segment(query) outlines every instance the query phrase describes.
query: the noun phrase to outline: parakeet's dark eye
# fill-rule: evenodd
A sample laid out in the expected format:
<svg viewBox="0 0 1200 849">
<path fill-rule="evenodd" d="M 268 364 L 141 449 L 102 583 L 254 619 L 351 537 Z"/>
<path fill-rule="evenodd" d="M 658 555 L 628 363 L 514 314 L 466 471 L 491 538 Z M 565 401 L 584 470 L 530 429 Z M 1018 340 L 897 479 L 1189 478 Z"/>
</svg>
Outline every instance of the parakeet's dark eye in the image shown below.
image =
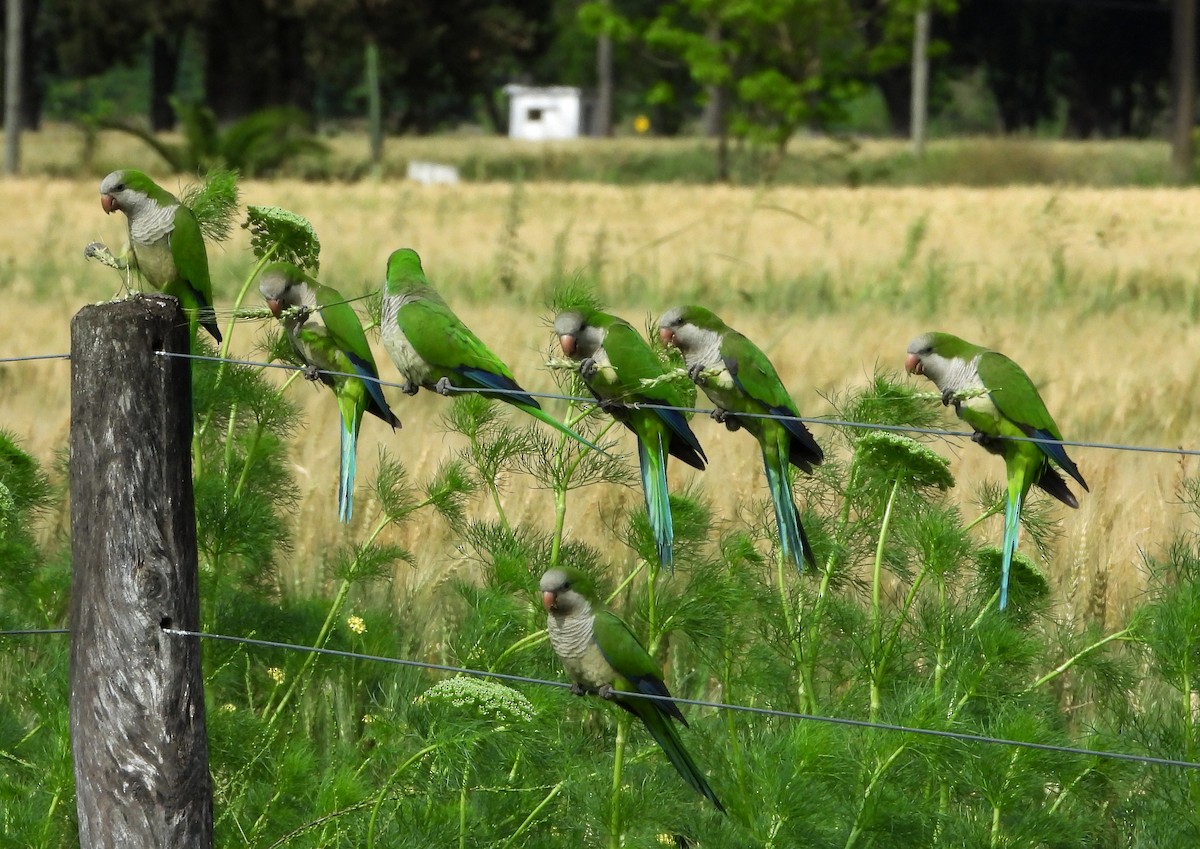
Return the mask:
<svg viewBox="0 0 1200 849">
<path fill-rule="evenodd" d="M 115 192 L 120 192 L 124 191 L 126 187 L 124 183 L 119 183 L 114 189 Z"/>
</svg>

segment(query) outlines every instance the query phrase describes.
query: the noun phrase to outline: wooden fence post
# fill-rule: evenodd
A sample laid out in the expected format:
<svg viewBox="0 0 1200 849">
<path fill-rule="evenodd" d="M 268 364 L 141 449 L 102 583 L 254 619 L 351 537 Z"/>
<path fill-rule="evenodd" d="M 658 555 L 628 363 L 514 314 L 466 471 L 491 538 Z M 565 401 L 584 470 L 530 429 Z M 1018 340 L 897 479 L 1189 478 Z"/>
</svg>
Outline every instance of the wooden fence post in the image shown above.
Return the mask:
<svg viewBox="0 0 1200 849">
<path fill-rule="evenodd" d="M 85 307 L 73 319 L 71 329 L 71 386 L 70 487 L 73 571 L 70 619 L 70 719 L 81 846 L 91 849 L 212 849 L 212 806 L 199 641 L 164 634 L 163 624 L 196 630 L 199 618 L 196 536 L 191 470 L 192 405 L 190 360 L 155 355 L 155 351 L 187 351 L 188 324 L 174 298 L 139 297 L 124 301 Z"/>
</svg>

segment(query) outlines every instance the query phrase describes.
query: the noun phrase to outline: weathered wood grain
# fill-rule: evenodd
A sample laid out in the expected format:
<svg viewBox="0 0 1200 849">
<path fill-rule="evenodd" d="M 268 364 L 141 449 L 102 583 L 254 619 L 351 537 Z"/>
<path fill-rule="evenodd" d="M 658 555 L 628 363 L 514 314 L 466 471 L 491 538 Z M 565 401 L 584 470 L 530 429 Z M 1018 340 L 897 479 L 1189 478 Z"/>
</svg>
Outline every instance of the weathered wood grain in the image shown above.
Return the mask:
<svg viewBox="0 0 1200 849">
<path fill-rule="evenodd" d="M 188 630 L 198 627 L 197 552 L 190 450 L 192 423 L 190 360 L 156 356 L 156 350 L 186 351 L 188 325 L 174 298 L 138 297 L 125 301 L 86 307 L 72 321 L 70 480 L 73 571 L 71 609 L 70 716 L 81 846 L 91 849 L 159 847 L 209 849 L 212 845 L 212 806 L 199 641 L 171 636 L 161 630 L 165 622 Z"/>
</svg>

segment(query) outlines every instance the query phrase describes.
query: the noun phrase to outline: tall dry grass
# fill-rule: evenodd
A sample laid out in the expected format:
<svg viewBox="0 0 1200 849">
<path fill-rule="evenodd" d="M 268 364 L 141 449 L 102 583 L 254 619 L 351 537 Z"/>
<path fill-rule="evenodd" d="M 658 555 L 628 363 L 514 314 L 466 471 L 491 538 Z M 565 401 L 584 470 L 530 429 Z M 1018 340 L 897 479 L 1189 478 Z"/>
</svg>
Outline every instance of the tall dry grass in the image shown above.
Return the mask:
<svg viewBox="0 0 1200 849">
<path fill-rule="evenodd" d="M 928 328 L 952 331 L 1010 354 L 1031 372 L 1068 439 L 1200 448 L 1198 291 L 1200 191 L 1064 189 L 738 189 L 722 187 L 495 184 L 423 187 L 401 183 L 341 184 L 246 183 L 245 202 L 286 206 L 310 218 L 323 240 L 322 277 L 351 295 L 379 286 L 385 257 L 397 246 L 415 246 L 448 300 L 532 390 L 553 388 L 541 365 L 550 342 L 543 299 L 554 283 L 579 275 L 596 281 L 601 297 L 636 324 L 680 301 L 701 300 L 765 347 L 806 416 L 831 413 L 830 397 L 867 380 L 877 367 L 899 370 L 907 340 Z M 111 297 L 121 285 L 114 271 L 83 261 L 82 248 L 93 238 L 119 244 L 125 222 L 100 214 L 96 182 L 31 180 L 0 183 L 0 323 L 3 355 L 66 351 L 71 316 L 82 304 Z M 1049 570 L 1067 611 L 1102 610 L 1112 623 L 1141 585 L 1140 552 L 1163 546 L 1182 511 L 1175 506 L 1178 483 L 1197 463 L 1173 456 L 1081 448 L 1070 450 L 1092 486 L 1078 511 L 1059 510 L 1062 532 L 1051 553 Z M 291 389 L 308 416 L 292 457 L 306 493 L 297 518 L 298 552 L 283 579 L 286 587 L 322 581 L 319 557 L 333 542 L 360 534 L 335 523 L 337 415 L 324 389 L 300 384 Z M 0 426 L 16 432 L 43 461 L 66 444 L 69 404 L 67 363 L 0 365 Z M 377 446 L 385 445 L 421 480 L 459 442 L 439 429 L 446 400 L 423 393 L 412 400 L 395 391 L 391 397 L 405 427 L 395 435 L 368 421 L 360 451 L 362 481 L 370 476 Z M 741 504 L 765 493 L 756 449 L 748 437 L 700 420 L 695 427 L 712 460 L 706 473 L 672 467 L 674 485 L 701 485 L 731 522 Z M 589 490 L 572 502 L 567 531 L 606 545 L 613 511 L 641 494 L 607 487 Z M 1000 462 L 965 441 L 941 445 L 952 457 L 965 512 L 973 516 L 972 489 L 1003 474 Z M 241 235 L 211 251 L 219 306 L 226 306 L 251 260 Z M 550 514 L 550 495 L 515 479 L 506 490 L 512 516 L 540 522 Z M 458 567 L 439 528 L 403 541 L 439 571 Z M 242 325 L 234 349 L 253 356 L 257 331 Z M 426 583 L 428 571 L 397 576 L 400 583 Z M 355 515 L 367 522 L 370 498 L 363 492 Z M 385 380 L 398 376 L 377 346 Z M 998 519 L 979 530 L 999 539 Z"/>
</svg>

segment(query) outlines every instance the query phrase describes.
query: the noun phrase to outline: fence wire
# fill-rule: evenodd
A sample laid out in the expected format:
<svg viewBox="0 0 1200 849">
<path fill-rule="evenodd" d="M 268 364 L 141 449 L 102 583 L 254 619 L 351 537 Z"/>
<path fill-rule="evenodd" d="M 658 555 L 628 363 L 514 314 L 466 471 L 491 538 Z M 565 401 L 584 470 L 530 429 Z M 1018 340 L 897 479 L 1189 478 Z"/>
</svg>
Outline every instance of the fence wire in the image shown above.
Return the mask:
<svg viewBox="0 0 1200 849">
<path fill-rule="evenodd" d="M 665 701 L 705 708 L 799 721 L 815 722 L 895 733 L 912 734 L 964 742 L 1006 746 L 1078 756 L 1118 760 L 1150 765 L 1200 770 L 1200 762 L 1131 753 L 1108 751 L 1011 739 L 979 734 L 796 712 L 707 700 L 622 691 L 621 697 Z M 342 650 L 285 643 L 255 638 L 218 634 L 168 627 L 162 629 L 171 636 L 216 640 L 263 648 L 316 654 L 339 658 L 389 664 L 460 675 L 494 679 L 508 682 L 569 689 L 567 682 L 409 659 L 366 654 Z"/>
<path fill-rule="evenodd" d="M 802 721 L 808 721 L 889 732 L 913 734 L 961 741 L 1014 747 L 1072 755 L 1199 770 L 1200 763 L 1177 759 L 1016 740 L 986 735 L 795 712 L 714 701 L 623 692 L 622 697 L 669 701 L 705 708 Z M 217 640 L 271 649 L 305 652 L 335 657 L 392 664 L 440 672 L 488 678 L 517 683 L 564 688 L 570 687 L 569 683 L 408 659 L 363 654 L 340 650 L 164 627 L 164 632 L 173 636 Z M 948 439 L 971 439 L 972 432 L 860 422 L 824 417 L 782 416 L 768 413 L 754 414 L 737 413 L 738 417 L 798 421 L 811 425 L 856 428 L 931 436 Z M 1125 444 L 1082 440 L 1060 440 L 1032 437 L 999 437 L 1004 439 L 1094 449 L 1191 456 L 1200 456 L 1200 449 Z M 599 400 L 593 397 L 524 390 L 485 389 L 451 386 L 448 391 L 452 394 L 521 395 L 585 405 L 599 405 Z M 292 371 L 314 371 L 293 364 L 164 351 L 157 351 L 160 356 Z M 637 402 L 626 405 L 638 409 L 658 409 L 711 416 L 715 409 Z M 69 629 L 18 629 L 0 632 L 0 637 L 42 636 L 69 634 Z M 403 389 L 404 384 L 337 371 L 315 370 L 318 375 L 372 380 L 384 387 Z M 0 364 L 53 359 L 70 359 L 70 354 L 43 354 L 0 358 Z"/>
<path fill-rule="evenodd" d="M 952 438 L 972 439 L 974 432 L 861 422 L 825 417 L 786 416 L 768 413 L 738 413 L 737 418 L 754 418 L 781 421 L 799 421 L 806 424 L 864 429 Z M 1186 456 L 1200 456 L 1200 450 L 1178 447 L 1135 445 L 1094 441 L 1057 439 L 1037 437 L 997 436 L 996 439 L 1073 447 Z M 157 355 L 168 357 L 296 371 L 307 371 L 320 375 L 367 380 L 384 387 L 403 389 L 404 384 L 352 373 L 328 370 L 314 370 L 292 364 L 227 358 L 178 352 L 157 351 Z M 535 398 L 596 406 L 601 403 L 596 397 L 517 389 L 459 387 L 449 386 L 449 394 L 468 394 L 530 396 Z M 632 409 L 654 409 L 712 416 L 717 410 L 707 407 L 689 407 L 640 402 L 632 402 L 624 405 Z"/>
<path fill-rule="evenodd" d="M 859 422 L 829 417 L 784 416 L 770 413 L 739 413 L 737 417 L 799 422 L 809 425 L 851 428 L 930 436 L 946 439 L 972 439 L 974 432 L 889 424 Z M 313 369 L 288 363 L 272 362 L 177 352 L 157 351 L 158 356 L 310 373 L 321 376 L 352 378 L 374 382 L 380 386 L 404 390 L 405 384 L 362 375 L 330 370 Z M 1092 449 L 1200 457 L 1200 449 L 1036 437 L 998 436 L 994 439 Z M 447 391 L 451 394 L 468 394 L 528 396 L 546 400 L 555 400 L 578 404 L 599 406 L 601 402 L 594 397 L 518 389 L 459 387 L 450 386 Z M 707 407 L 689 407 L 631 401 L 626 406 L 632 409 L 654 409 L 712 416 L 717 410 Z M 44 354 L 0 358 L 0 364 L 49 359 L 70 359 L 70 354 Z"/>
<path fill-rule="evenodd" d="M 1071 755 L 1123 761 L 1155 766 L 1200 769 L 1200 762 L 1155 756 L 1025 741 L 979 734 L 796 712 L 707 700 L 622 691 L 621 697 L 671 702 L 721 711 L 731 711 L 754 715 L 948 739 L 964 742 L 998 745 Z M 163 626 L 163 632 L 171 636 L 215 640 L 263 648 L 308 653 L 346 659 L 359 660 L 518 683 L 567 689 L 572 686 L 567 682 L 409 659 L 367 654 L 335 649 L 286 643 L 256 638 L 219 634 Z M 0 631 L 0 637 L 62 635 L 70 633 L 69 629 L 17 629 Z"/>
</svg>

